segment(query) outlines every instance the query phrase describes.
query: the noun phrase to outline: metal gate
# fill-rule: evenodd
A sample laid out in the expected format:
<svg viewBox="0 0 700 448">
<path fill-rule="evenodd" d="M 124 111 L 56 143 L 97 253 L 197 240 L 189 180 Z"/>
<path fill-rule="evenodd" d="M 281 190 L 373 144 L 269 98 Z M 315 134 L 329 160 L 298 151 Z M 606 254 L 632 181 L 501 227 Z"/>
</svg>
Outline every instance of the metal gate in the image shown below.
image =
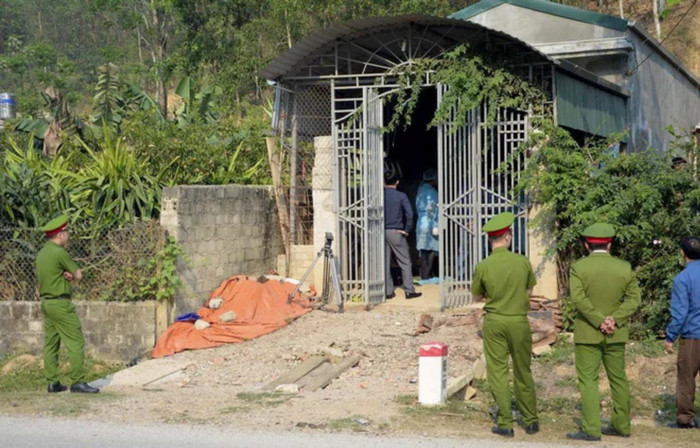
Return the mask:
<svg viewBox="0 0 700 448">
<path fill-rule="evenodd" d="M 447 120 L 438 126 L 438 172 L 440 248 L 439 256 L 440 270 L 440 300 L 442 309 L 467 305 L 471 300 L 470 289 L 474 267 L 489 254 L 488 241 L 482 230 L 486 221 L 496 214 L 511 210 L 517 217 L 513 229 L 512 250 L 527 255 L 527 206 L 524 196 L 514 197 L 512 192 L 518 181 L 525 162 L 524 154 L 518 151 L 520 144 L 527 139 L 528 125 L 528 116 L 526 112 L 507 109 L 498 110 L 494 122 L 489 125 L 486 104 L 469 112 L 465 123 L 455 123 L 456 111 L 454 107 Z M 443 85 L 438 85 L 438 107 L 448 87 Z"/>
<path fill-rule="evenodd" d="M 383 186 L 383 145 L 381 135 L 383 123 L 383 107 L 376 88 L 334 85 L 332 91 L 334 125 L 333 130 L 335 157 L 337 165 L 335 184 L 339 239 L 338 249 L 341 266 L 341 282 L 344 300 L 363 299 L 372 305 L 384 301 L 384 221 Z"/>
</svg>

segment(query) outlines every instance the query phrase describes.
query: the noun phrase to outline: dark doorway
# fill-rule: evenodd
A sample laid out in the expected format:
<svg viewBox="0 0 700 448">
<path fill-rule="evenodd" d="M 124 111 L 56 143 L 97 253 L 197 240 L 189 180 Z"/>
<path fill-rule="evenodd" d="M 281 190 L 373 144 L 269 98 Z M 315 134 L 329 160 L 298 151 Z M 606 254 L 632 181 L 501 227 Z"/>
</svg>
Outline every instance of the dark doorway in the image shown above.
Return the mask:
<svg viewBox="0 0 700 448">
<path fill-rule="evenodd" d="M 396 166 L 400 169 L 401 177 L 398 189 L 406 193 L 413 207 L 414 215 L 414 230 L 417 218 L 415 206 L 416 195 L 425 171 L 431 168 L 437 170 L 438 162 L 438 153 L 437 149 L 438 137 L 437 127 L 429 127 L 437 106 L 437 91 L 435 87 L 424 87 L 421 92 L 411 120 L 411 124 L 405 127 L 403 122 L 394 130 L 384 135 L 384 144 L 385 156 Z M 416 243 L 415 232 L 411 232 L 408 240 L 410 248 L 414 275 L 417 275 L 420 264 Z M 395 102 L 387 101 L 384 106 L 385 127 L 390 122 L 395 106 Z"/>
</svg>

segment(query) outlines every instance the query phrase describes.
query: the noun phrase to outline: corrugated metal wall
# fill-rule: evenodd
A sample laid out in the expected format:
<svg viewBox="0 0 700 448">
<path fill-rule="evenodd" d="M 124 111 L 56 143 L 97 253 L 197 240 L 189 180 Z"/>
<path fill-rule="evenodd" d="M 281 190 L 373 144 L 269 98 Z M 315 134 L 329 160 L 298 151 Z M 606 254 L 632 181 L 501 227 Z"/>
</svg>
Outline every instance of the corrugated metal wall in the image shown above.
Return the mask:
<svg viewBox="0 0 700 448">
<path fill-rule="evenodd" d="M 629 124 L 627 105 L 625 97 L 613 93 L 560 71 L 557 71 L 555 80 L 556 84 L 557 120 L 559 125 L 583 131 L 594 135 L 605 136 L 621 132 L 628 128 Z"/>
</svg>

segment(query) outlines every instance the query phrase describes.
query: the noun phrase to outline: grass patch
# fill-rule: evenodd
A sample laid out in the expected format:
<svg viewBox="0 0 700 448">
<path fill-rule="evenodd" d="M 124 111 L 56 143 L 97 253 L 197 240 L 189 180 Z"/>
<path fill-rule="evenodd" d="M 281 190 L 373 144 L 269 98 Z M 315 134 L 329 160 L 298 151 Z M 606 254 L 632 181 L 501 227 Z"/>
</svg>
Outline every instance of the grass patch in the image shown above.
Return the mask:
<svg viewBox="0 0 700 448">
<path fill-rule="evenodd" d="M 479 393 L 484 394 L 490 394 L 490 392 L 488 384 L 486 379 L 473 379 L 472 382 L 471 386 L 479 392 Z"/>
<path fill-rule="evenodd" d="M 412 406 L 416 404 L 417 402 L 417 396 L 413 395 L 401 395 L 395 398 L 395 400 L 398 404 L 406 406 Z"/>
<path fill-rule="evenodd" d="M 648 358 L 657 358 L 665 355 L 665 352 L 663 340 L 649 338 L 644 340 L 630 341 L 626 347 L 626 353 L 629 358 L 633 359 L 639 356 L 644 356 Z"/>
<path fill-rule="evenodd" d="M 14 392 L 45 391 L 47 385 L 43 368 L 39 363 L 43 358 L 39 356 L 36 363 L 28 365 L 17 370 L 13 370 L 5 375 L 0 375 L 0 395 L 9 392 Z M 84 369 L 86 373 L 86 381 L 90 382 L 108 375 L 121 369 L 123 365 L 104 363 L 99 361 L 92 357 L 86 356 L 84 362 Z M 67 353 L 64 349 L 59 352 L 59 362 L 61 366 L 59 381 L 65 384 L 70 384 L 69 374 L 70 368 Z M 15 353 L 6 355 L 0 362 L 0 370 L 21 354 Z"/>
<path fill-rule="evenodd" d="M 676 399 L 675 395 L 669 394 L 656 395 L 651 401 L 654 409 L 654 420 L 659 423 L 664 425 L 670 423 L 676 422 Z"/>
<path fill-rule="evenodd" d="M 566 376 L 566 377 L 558 379 L 554 382 L 555 386 L 564 388 L 567 387 L 576 387 L 577 385 L 577 378 L 574 376 Z"/>
<path fill-rule="evenodd" d="M 6 412 L 28 414 L 41 413 L 48 416 L 59 417 L 74 417 L 93 413 L 94 409 L 107 403 L 119 399 L 120 395 L 109 392 L 102 392 L 98 394 L 74 394 L 67 392 L 56 394 L 48 394 L 45 390 L 39 391 L 5 392 L 0 394 L 0 413 Z"/>
<path fill-rule="evenodd" d="M 661 394 L 657 395 L 650 400 L 653 405 L 654 415 L 654 420 L 658 423 L 664 425 L 670 423 L 674 423 L 676 420 L 676 413 L 677 409 L 676 404 L 676 395 L 671 393 L 669 394 Z M 700 414 L 700 394 L 696 394 L 694 403 L 696 415 Z"/>
<path fill-rule="evenodd" d="M 453 397 L 448 399 L 443 405 L 433 406 L 423 406 L 418 402 L 418 398 L 414 395 L 400 395 L 394 400 L 399 404 L 403 406 L 403 412 L 408 415 L 415 416 L 461 416 L 466 417 L 473 411 L 481 410 L 476 405 Z"/>
<path fill-rule="evenodd" d="M 369 425 L 370 421 L 366 416 L 356 415 L 351 417 L 339 419 L 331 420 L 328 425 L 329 428 L 340 431 L 345 430 L 351 430 L 356 432 L 360 432 L 365 431 L 363 427 Z"/>
<path fill-rule="evenodd" d="M 538 397 L 538 410 L 543 413 L 551 413 L 561 415 L 572 414 L 578 411 L 579 403 L 579 399 L 577 398 L 561 396 L 556 396 L 558 397 L 544 398 Z"/>
<path fill-rule="evenodd" d="M 552 350 L 543 354 L 535 359 L 535 362 L 547 366 L 552 366 L 572 361 L 574 356 L 574 344 L 562 338 L 561 338 L 552 346 Z"/>
<path fill-rule="evenodd" d="M 36 357 L 35 361 L 20 368 L 14 369 L 4 375 L 0 375 L 0 412 L 34 413 L 39 412 L 45 415 L 60 417 L 72 417 L 91 413 L 97 405 L 117 399 L 119 395 L 107 392 L 93 395 L 73 394 L 66 392 L 55 394 L 47 394 L 46 389 L 47 385 L 43 368 L 40 362 L 43 357 Z M 84 368 L 86 372 L 86 381 L 90 382 L 119 370 L 122 366 L 104 363 L 90 357 L 85 357 Z M 59 354 L 59 362 L 62 366 L 59 380 L 66 385 L 70 385 L 69 374 L 70 367 L 66 351 L 62 350 Z M 7 355 L 0 360 L 0 369 L 5 367 L 21 354 L 14 353 Z"/>
<path fill-rule="evenodd" d="M 242 413 L 250 411 L 250 407 L 240 406 L 230 406 L 220 410 L 221 415 L 222 414 L 231 414 Z"/>
<path fill-rule="evenodd" d="M 272 392 L 253 393 L 249 392 L 237 393 L 237 398 L 252 404 L 256 404 L 264 406 L 276 406 L 285 403 L 294 397 L 294 394 L 287 394 Z"/>
</svg>

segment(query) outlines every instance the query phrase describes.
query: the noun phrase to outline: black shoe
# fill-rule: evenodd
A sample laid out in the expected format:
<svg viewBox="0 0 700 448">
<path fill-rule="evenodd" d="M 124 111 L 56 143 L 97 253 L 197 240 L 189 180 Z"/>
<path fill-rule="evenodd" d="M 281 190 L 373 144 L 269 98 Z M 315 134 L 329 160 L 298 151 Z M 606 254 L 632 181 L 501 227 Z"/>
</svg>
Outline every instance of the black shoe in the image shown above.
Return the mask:
<svg viewBox="0 0 700 448">
<path fill-rule="evenodd" d="M 387 300 L 395 298 L 395 293 L 390 293 L 392 294 L 387 294 L 386 297 Z"/>
<path fill-rule="evenodd" d="M 57 393 L 65 391 L 69 388 L 68 387 L 63 385 L 59 382 L 55 382 L 57 383 L 49 384 L 47 388 L 48 393 Z"/>
<path fill-rule="evenodd" d="M 699 426 L 696 420 L 693 420 L 689 423 L 683 423 L 677 422 L 674 424 L 669 424 L 668 427 L 680 429 L 695 429 L 699 428 Z"/>
<path fill-rule="evenodd" d="M 582 431 L 578 431 L 577 433 L 570 433 L 566 434 L 567 438 L 575 440 L 592 441 L 599 441 L 602 439 L 599 437 L 597 437 L 589 435 Z"/>
<path fill-rule="evenodd" d="M 78 383 L 71 385 L 70 390 L 73 393 L 98 393 L 100 390 L 91 386 L 84 382 L 80 382 L 82 383 Z"/>
<path fill-rule="evenodd" d="M 539 424 L 536 422 L 526 426 L 525 431 L 527 432 L 526 433 L 531 435 L 534 434 L 538 433 L 540 428 L 539 429 Z"/>
<path fill-rule="evenodd" d="M 610 436 L 615 436 L 627 438 L 631 436 L 629 434 L 625 435 L 618 432 L 611 426 L 603 426 L 601 430 L 602 434 Z"/>
<path fill-rule="evenodd" d="M 414 292 L 412 293 L 406 293 L 405 296 L 406 299 L 411 299 L 416 298 L 422 296 L 422 293 L 420 292 Z"/>
<path fill-rule="evenodd" d="M 492 427 L 491 432 L 498 435 L 505 437 L 511 438 L 514 437 L 514 430 L 512 429 L 506 429 L 495 426 L 496 427 Z"/>
</svg>

